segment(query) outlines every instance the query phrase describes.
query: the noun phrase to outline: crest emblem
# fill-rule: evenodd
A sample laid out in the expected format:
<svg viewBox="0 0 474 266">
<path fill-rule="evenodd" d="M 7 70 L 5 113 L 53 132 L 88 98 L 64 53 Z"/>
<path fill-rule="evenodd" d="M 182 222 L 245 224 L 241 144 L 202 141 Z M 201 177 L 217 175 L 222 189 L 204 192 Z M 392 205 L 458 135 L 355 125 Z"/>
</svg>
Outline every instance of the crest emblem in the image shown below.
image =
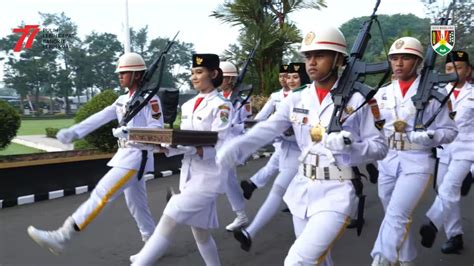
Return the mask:
<svg viewBox="0 0 474 266">
<path fill-rule="evenodd" d="M 397 49 L 401 49 L 404 44 L 404 41 L 402 40 L 400 40 L 395 43 L 395 48 Z"/>
<path fill-rule="evenodd" d="M 203 61 L 203 58 L 201 57 L 196 57 L 196 63 L 197 65 L 201 65 Z"/>
<path fill-rule="evenodd" d="M 313 41 L 315 37 L 315 34 L 313 32 L 309 32 L 305 37 L 304 42 L 305 45 L 310 45 Z"/>
<path fill-rule="evenodd" d="M 288 68 L 288 65 L 284 65 L 283 68 L 285 70 L 289 69 Z"/>
<path fill-rule="evenodd" d="M 454 48 L 455 40 L 455 25 L 431 25 L 431 45 L 434 51 L 440 55 L 444 56 L 450 52 Z"/>
<path fill-rule="evenodd" d="M 294 68 L 295 71 L 299 71 L 300 66 L 299 65 L 295 65 Z"/>
</svg>

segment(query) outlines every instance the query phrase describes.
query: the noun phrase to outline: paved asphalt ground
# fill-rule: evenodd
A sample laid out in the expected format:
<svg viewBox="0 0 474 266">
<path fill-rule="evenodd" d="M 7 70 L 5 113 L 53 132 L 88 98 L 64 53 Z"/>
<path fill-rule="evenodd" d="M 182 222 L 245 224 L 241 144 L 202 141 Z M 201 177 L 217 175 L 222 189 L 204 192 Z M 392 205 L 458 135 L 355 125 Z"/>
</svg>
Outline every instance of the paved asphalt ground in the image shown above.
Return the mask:
<svg viewBox="0 0 474 266">
<path fill-rule="evenodd" d="M 38 246 L 27 236 L 26 227 L 31 224 L 44 229 L 54 229 L 61 225 L 64 219 L 90 195 L 82 194 L 26 205 L 13 207 L 0 210 L 0 266 L 15 265 L 129 265 L 129 256 L 136 253 L 142 245 L 137 229 L 125 205 L 123 197 L 114 202 L 74 240 L 62 256 L 53 255 Z M 294 239 L 290 214 L 280 212 L 269 225 L 258 235 L 250 252 L 242 251 L 232 235 L 223 229 L 234 217 L 227 199 L 222 195 L 218 201 L 219 221 L 222 228 L 212 232 L 218 246 L 222 265 L 282 265 L 287 252 Z M 366 226 L 361 237 L 357 237 L 355 231 L 347 230 L 332 251 L 335 265 L 370 265 L 371 259 L 369 255 L 382 218 L 382 208 L 376 195 L 376 186 L 366 183 L 365 190 L 367 195 L 366 210 Z M 463 266 L 474 266 L 474 233 L 473 190 L 470 195 L 462 199 L 465 249 L 460 255 L 445 255 L 440 252 L 440 246 L 445 240 L 444 233 L 440 233 L 433 249 L 418 247 L 419 254 L 416 265 Z M 171 246 L 165 256 L 156 265 L 204 265 L 195 245 L 190 229 L 186 227 L 180 227 Z M 165 205 L 165 191 L 168 186 L 177 187 L 178 181 L 177 175 L 148 181 L 149 202 L 154 216 L 158 219 Z M 416 232 L 416 238 L 419 242 L 418 230 L 421 223 L 425 221 L 424 214 L 432 202 L 434 194 L 431 189 L 424 197 L 415 214 L 413 228 Z M 247 178 L 265 164 L 267 159 L 252 160 L 244 167 L 239 167 L 239 173 L 242 178 Z M 268 192 L 269 187 L 256 192 L 248 205 L 248 213 L 252 218 Z"/>
</svg>

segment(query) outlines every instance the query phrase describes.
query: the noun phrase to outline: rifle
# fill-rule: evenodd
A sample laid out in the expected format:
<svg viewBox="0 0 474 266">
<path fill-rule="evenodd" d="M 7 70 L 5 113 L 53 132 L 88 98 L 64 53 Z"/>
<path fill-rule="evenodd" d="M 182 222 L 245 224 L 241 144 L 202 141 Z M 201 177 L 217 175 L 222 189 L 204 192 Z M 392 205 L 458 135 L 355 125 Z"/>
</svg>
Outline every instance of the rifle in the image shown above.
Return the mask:
<svg viewBox="0 0 474 266">
<path fill-rule="evenodd" d="M 243 82 L 245 75 L 250 64 L 255 55 L 255 53 L 259 46 L 261 40 L 259 39 L 256 44 L 255 46 L 250 52 L 242 68 L 241 69 L 234 85 L 233 91 L 231 95 L 230 101 L 232 102 L 233 106 L 236 106 L 237 102 L 241 102 L 239 107 L 236 111 L 240 110 L 248 101 L 253 91 L 253 87 L 250 83 L 250 85 L 244 85 Z M 242 96 L 244 92 L 248 92 L 246 98 L 242 100 L 241 97 Z"/>
<path fill-rule="evenodd" d="M 353 45 L 347 64 L 340 78 L 337 87 L 331 91 L 334 107 L 333 113 L 328 128 L 328 133 L 342 131 L 342 115 L 347 104 L 354 93 L 359 92 L 364 96 L 365 102 L 354 111 L 357 111 L 375 95 L 376 91 L 363 84 L 360 79 L 368 75 L 381 73 L 385 73 L 384 77 L 379 83 L 379 87 L 388 76 L 390 68 L 388 62 L 369 64 L 361 60 L 363 56 L 369 40 L 371 38 L 370 31 L 373 21 L 377 20 L 376 12 L 380 3 L 380 0 L 377 1 L 372 14 L 368 20 L 364 22 Z M 363 213 L 365 202 L 365 195 L 362 194 L 362 183 L 360 179 L 354 179 L 352 182 L 356 190 L 357 197 L 359 198 L 358 209 L 358 215 L 356 223 L 357 235 L 361 235 L 363 224 Z M 344 141 L 347 144 L 351 144 L 350 140 L 345 138 Z M 361 174 L 357 169 L 356 174 Z"/>
<path fill-rule="evenodd" d="M 363 56 L 369 40 L 371 38 L 370 31 L 373 21 L 377 20 L 376 12 L 380 3 L 380 0 L 378 0 L 369 19 L 364 22 L 352 47 L 349 59 L 336 87 L 331 92 L 334 105 L 333 115 L 332 116 L 328 128 L 328 133 L 342 131 L 342 116 L 344 109 L 352 96 L 355 92 L 359 92 L 364 96 L 366 100 L 364 104 L 368 102 L 375 94 L 376 90 L 370 88 L 359 80 L 367 75 L 382 73 L 385 73 L 383 80 L 378 84 L 382 84 L 383 82 L 388 76 L 390 68 L 388 62 L 369 64 L 361 60 Z M 345 139 L 346 144 L 350 144 L 350 139 Z M 356 111 L 363 106 L 362 104 Z"/>
<path fill-rule="evenodd" d="M 455 73 L 447 74 L 443 74 L 437 73 L 434 69 L 436 58 L 436 53 L 430 45 L 426 52 L 426 56 L 423 67 L 421 71 L 419 85 L 416 94 L 411 98 L 416 109 L 414 124 L 414 131 L 422 131 L 429 127 L 436 117 L 436 115 L 440 112 L 442 107 L 449 99 L 449 97 L 453 90 L 446 96 L 437 90 L 436 85 L 441 83 L 458 82 L 458 76 L 457 69 Z M 433 98 L 437 100 L 441 103 L 439 108 L 431 118 L 425 123 L 423 121 L 423 116 L 424 110 L 429 102 Z M 441 18 L 440 25 L 448 25 L 449 15 L 453 6 L 452 2 L 448 7 L 446 16 L 445 18 Z M 457 86 L 455 85 L 453 89 Z"/>
<path fill-rule="evenodd" d="M 131 100 L 127 103 L 125 107 L 126 111 L 122 119 L 119 124 L 121 126 L 125 126 L 151 99 L 158 92 L 160 88 L 161 82 L 166 60 L 166 56 L 168 52 L 174 43 L 176 38 L 179 33 L 179 30 L 173 38 L 174 39 L 169 40 L 165 48 L 161 52 L 157 58 L 152 63 L 149 68 L 144 74 L 140 82 L 140 86 L 134 94 Z M 155 76 L 156 69 L 159 69 L 157 77 Z M 152 78 L 156 77 L 155 79 Z"/>
</svg>

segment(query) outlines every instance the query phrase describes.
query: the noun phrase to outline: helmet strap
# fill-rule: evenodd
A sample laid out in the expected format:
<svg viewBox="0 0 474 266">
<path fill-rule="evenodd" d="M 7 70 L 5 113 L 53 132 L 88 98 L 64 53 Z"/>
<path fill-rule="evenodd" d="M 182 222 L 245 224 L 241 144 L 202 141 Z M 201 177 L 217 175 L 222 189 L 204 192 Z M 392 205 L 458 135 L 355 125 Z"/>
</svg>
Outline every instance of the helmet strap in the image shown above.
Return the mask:
<svg viewBox="0 0 474 266">
<path fill-rule="evenodd" d="M 128 87 L 130 91 L 132 86 L 133 86 L 135 75 L 135 71 L 132 71 L 132 74 L 130 80 L 129 85 Z"/>
<path fill-rule="evenodd" d="M 325 76 L 319 81 L 324 81 L 326 80 L 333 75 L 336 69 L 336 65 L 338 60 L 339 54 L 337 51 L 332 64 L 331 69 L 326 76 Z"/>
</svg>

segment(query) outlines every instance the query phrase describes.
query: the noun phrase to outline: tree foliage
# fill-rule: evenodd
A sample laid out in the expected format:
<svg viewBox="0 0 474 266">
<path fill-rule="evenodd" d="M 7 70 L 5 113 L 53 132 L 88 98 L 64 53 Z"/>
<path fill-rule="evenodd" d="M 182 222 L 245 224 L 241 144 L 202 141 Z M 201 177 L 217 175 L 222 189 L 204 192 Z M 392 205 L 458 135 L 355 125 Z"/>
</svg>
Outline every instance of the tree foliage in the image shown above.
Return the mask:
<svg viewBox="0 0 474 266">
<path fill-rule="evenodd" d="M 117 121 L 111 121 L 93 132 L 87 135 L 85 139 L 88 143 L 101 150 L 106 151 L 114 151 L 117 147 L 117 140 L 112 134 L 112 129 L 118 126 Z M 106 90 L 101 93 L 92 98 L 92 99 L 79 109 L 75 117 L 75 122 L 78 123 L 84 120 L 90 116 L 102 110 L 106 107 L 114 103 L 117 98 L 117 94 L 111 90 Z"/>
<path fill-rule="evenodd" d="M 267 0 L 237 0 L 233 1 L 227 1 L 212 12 L 211 16 L 221 21 L 241 28 L 237 44 L 232 44 L 228 50 L 223 54 L 223 59 L 231 61 L 241 66 L 246 59 L 248 53 L 254 48 L 257 40 L 260 40 L 260 46 L 256 52 L 255 57 L 246 77 L 246 82 L 253 84 L 259 84 L 256 87 L 256 93 L 270 94 L 274 90 L 279 87 L 277 76 L 279 66 L 282 62 L 285 51 L 292 49 L 291 44 L 301 42 L 300 33 L 295 24 L 287 20 L 288 14 L 297 10 L 305 8 L 314 8 L 319 9 L 325 6 L 324 1 L 282 0 L 271 1 Z"/>
<path fill-rule="evenodd" d="M 4 149 L 11 141 L 16 135 L 21 123 L 20 117 L 16 110 L 12 107 L 6 102 L 0 99 L 0 124 L 2 125 L 0 128 L 0 150 Z"/>
<path fill-rule="evenodd" d="M 77 25 L 63 13 L 58 14 L 40 13 L 42 21 L 39 32 L 36 37 L 31 49 L 24 49 L 18 53 L 14 53 L 13 48 L 21 35 L 13 32 L 0 40 L 0 48 L 5 52 L 5 56 L 0 56 L 0 60 L 5 60 L 4 69 L 5 76 L 4 81 L 7 87 L 14 89 L 20 95 L 20 109 L 23 110 L 26 105 L 24 102 L 28 97 L 36 108 L 40 107 L 39 100 L 40 96 L 55 97 L 64 97 L 86 95 L 90 98 L 98 91 L 109 89 L 117 89 L 119 85 L 117 76 L 114 72 L 118 58 L 123 52 L 123 47 L 116 35 L 110 33 L 92 32 L 82 39 L 77 36 Z M 171 50 L 168 57 L 167 68 L 164 73 L 163 87 L 178 87 L 189 81 L 189 73 L 191 58 L 194 48 L 192 43 L 178 42 Z M 142 55 L 148 64 L 152 62 L 169 39 L 157 37 L 150 38 L 148 31 L 148 25 L 135 31 L 131 28 L 131 44 L 132 50 Z M 65 41 L 66 45 L 58 47 L 48 44 L 49 34 L 67 34 Z M 66 101 L 66 112 L 70 112 L 69 101 Z"/>
</svg>

